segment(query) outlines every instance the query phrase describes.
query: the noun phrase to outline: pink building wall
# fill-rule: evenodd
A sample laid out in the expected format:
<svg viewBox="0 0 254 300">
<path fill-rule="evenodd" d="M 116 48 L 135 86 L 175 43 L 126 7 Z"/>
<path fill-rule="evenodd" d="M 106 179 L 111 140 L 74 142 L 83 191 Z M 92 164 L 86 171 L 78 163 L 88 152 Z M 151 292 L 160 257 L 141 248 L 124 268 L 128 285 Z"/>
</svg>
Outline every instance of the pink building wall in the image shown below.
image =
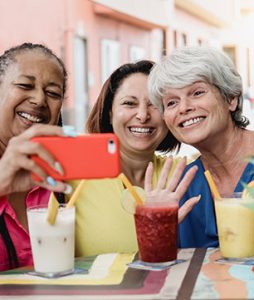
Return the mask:
<svg viewBox="0 0 254 300">
<path fill-rule="evenodd" d="M 64 105 L 65 109 L 72 111 L 75 105 L 73 64 L 74 48 L 74 37 L 79 36 L 86 39 L 88 49 L 88 72 L 92 74 L 93 80 L 89 87 L 88 94 L 90 108 L 96 99 L 99 93 L 101 86 L 101 78 L 100 43 L 103 38 L 107 38 L 116 40 L 120 42 L 120 63 L 124 63 L 129 61 L 129 49 L 131 45 L 137 45 L 144 48 L 147 58 L 150 58 L 151 36 L 151 28 L 133 23 L 131 16 L 125 16 L 125 22 L 119 19 L 114 17 L 114 12 L 105 16 L 97 12 L 96 5 L 91 1 L 85 0 L 9 0 L 7 1 L 0 1 L 0 47 L 1 54 L 6 48 L 28 41 L 38 43 L 44 43 L 58 54 L 65 61 L 69 75 L 69 82 L 68 86 L 67 99 Z"/>
<path fill-rule="evenodd" d="M 71 20 L 69 24 L 69 27 L 74 29 L 73 34 L 78 34 L 79 30 L 83 32 L 83 36 L 88 40 L 88 56 L 89 54 L 88 64 L 89 70 L 94 74 L 95 86 L 90 86 L 89 93 L 89 98 L 92 104 L 98 95 L 101 84 L 101 77 L 100 44 L 102 39 L 104 38 L 116 40 L 120 42 L 121 51 L 121 55 L 120 59 L 121 63 L 129 62 L 129 53 L 128 55 L 129 46 L 133 44 L 141 46 L 145 48 L 149 58 L 149 39 L 151 31 L 133 25 L 129 23 L 123 22 L 113 18 L 102 16 L 96 13 L 94 2 L 79 0 L 74 1 L 68 0 L 72 3 L 76 2 L 75 5 Z M 83 24 L 83 30 L 81 27 Z"/>
<path fill-rule="evenodd" d="M 15 0 L 10 0 L 6 1 L 0 1 L 0 49 L 1 53 L 5 49 L 17 44 L 27 41 L 41 43 L 45 43 L 60 55 L 60 50 L 63 45 L 63 41 L 64 19 L 65 19 L 63 1 L 59 0 L 49 1 L 51 0 L 21 0 L 23 1 Z"/>
</svg>

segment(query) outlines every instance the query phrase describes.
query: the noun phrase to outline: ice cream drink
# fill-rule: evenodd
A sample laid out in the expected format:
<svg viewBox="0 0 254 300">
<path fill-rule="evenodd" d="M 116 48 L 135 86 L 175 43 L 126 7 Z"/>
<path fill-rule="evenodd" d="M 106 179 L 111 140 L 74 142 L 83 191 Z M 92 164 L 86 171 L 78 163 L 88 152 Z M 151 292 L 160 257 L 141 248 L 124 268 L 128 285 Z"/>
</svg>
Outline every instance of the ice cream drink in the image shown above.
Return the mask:
<svg viewBox="0 0 254 300">
<path fill-rule="evenodd" d="M 219 200 L 215 201 L 215 207 L 220 249 L 222 256 L 228 258 L 239 258 L 250 257 L 254 256 L 254 211 L 248 207 L 253 204 L 253 200 L 246 198 L 233 198 L 223 198 Z"/>
<path fill-rule="evenodd" d="M 74 269 L 74 237 L 75 215 L 75 208 L 66 208 L 62 206 L 59 206 L 57 217 L 54 225 L 50 225 L 46 220 L 47 212 L 47 207 L 36 207 L 27 209 L 29 230 L 35 271 L 40 273 L 53 274 L 60 274 Z"/>
<path fill-rule="evenodd" d="M 145 262 L 158 263 L 174 260 L 177 258 L 177 237 L 178 215 L 178 205 L 171 205 L 167 203 L 145 203 L 142 205 L 137 205 L 134 216 L 139 250 L 140 259 Z"/>
</svg>

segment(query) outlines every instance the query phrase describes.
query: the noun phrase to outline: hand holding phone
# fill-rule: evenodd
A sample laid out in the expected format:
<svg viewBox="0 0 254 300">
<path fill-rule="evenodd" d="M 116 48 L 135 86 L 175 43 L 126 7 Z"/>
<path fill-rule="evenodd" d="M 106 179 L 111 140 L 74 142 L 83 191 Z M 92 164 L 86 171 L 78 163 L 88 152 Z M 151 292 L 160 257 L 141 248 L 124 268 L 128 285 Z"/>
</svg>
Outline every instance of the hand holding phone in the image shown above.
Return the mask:
<svg viewBox="0 0 254 300">
<path fill-rule="evenodd" d="M 31 140 L 34 142 L 39 143 L 52 154 L 53 154 L 57 162 L 59 162 L 64 171 L 64 175 L 62 175 L 53 168 L 53 166 L 49 166 L 46 162 L 36 155 L 30 156 L 34 161 L 44 169 L 47 171 L 48 175 L 57 180 L 63 181 L 77 179 L 85 179 L 108 178 L 117 177 L 120 172 L 120 164 L 119 143 L 115 134 L 111 133 L 99 133 L 97 134 L 91 134 L 81 135 L 75 138 L 69 137 L 36 137 Z M 41 180 L 33 173 L 33 179 L 39 181 Z"/>
</svg>

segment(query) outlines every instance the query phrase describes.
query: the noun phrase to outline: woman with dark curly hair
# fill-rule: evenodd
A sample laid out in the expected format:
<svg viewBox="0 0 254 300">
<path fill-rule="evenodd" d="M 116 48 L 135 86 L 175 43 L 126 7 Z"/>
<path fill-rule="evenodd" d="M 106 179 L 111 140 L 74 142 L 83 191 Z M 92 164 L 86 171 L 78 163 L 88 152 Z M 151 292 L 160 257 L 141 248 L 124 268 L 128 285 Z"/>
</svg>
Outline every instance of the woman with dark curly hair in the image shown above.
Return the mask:
<svg viewBox="0 0 254 300">
<path fill-rule="evenodd" d="M 61 124 L 60 112 L 64 98 L 67 74 L 63 63 L 49 48 L 40 44 L 24 43 L 5 51 L 0 57 L 0 167 L 0 270 L 4 270 L 33 264 L 27 220 L 26 209 L 32 206 L 48 204 L 50 190 L 65 192 L 67 187 L 65 183 L 55 181 L 38 165 L 31 159 L 31 155 L 37 155 L 53 166 L 59 171 L 61 168 L 52 155 L 37 143 L 33 143 L 29 140 L 36 136 L 46 135 L 63 136 L 67 134 L 60 126 L 52 126 Z M 39 182 L 33 181 L 31 174 L 33 172 L 43 180 Z"/>
</svg>

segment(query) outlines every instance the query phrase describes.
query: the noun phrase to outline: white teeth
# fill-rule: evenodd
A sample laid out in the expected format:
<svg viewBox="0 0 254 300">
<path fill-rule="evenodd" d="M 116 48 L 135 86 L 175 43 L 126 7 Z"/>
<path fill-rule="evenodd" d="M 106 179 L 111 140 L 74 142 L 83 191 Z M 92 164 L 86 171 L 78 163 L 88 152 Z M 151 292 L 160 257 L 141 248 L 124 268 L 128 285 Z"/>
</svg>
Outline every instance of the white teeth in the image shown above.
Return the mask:
<svg viewBox="0 0 254 300">
<path fill-rule="evenodd" d="M 148 128 L 138 128 L 140 127 L 134 128 L 133 127 L 131 128 L 130 129 L 131 132 L 144 133 L 148 133 L 152 131 L 152 129 Z"/>
<path fill-rule="evenodd" d="M 28 120 L 32 122 L 38 123 L 42 122 L 42 119 L 37 117 L 24 112 L 20 112 L 22 113 L 19 113 L 19 115 Z"/>
<path fill-rule="evenodd" d="M 182 126 L 185 127 L 189 126 L 193 124 L 195 124 L 199 122 L 205 118 L 203 117 L 196 117 L 198 118 L 194 118 L 186 121 L 182 123 Z"/>
</svg>

